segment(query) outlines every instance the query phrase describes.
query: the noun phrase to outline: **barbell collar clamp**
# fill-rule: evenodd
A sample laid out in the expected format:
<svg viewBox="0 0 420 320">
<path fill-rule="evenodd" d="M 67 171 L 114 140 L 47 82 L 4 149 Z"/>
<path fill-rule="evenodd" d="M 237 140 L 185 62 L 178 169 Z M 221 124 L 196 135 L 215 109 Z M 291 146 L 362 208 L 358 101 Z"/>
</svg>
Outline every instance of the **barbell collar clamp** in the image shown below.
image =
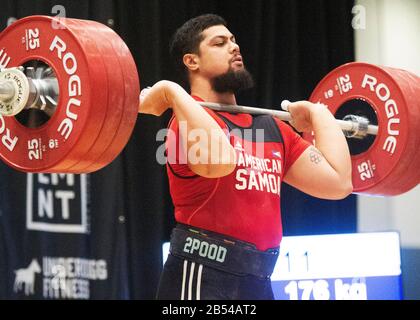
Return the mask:
<svg viewBox="0 0 420 320">
<path fill-rule="evenodd" d="M 21 66 L 16 68 L 3 69 L 0 75 L 0 115 L 5 116 L 14 116 L 21 112 L 24 109 L 35 109 L 42 110 L 50 116 L 53 114 L 57 105 L 58 96 L 59 92 L 58 81 L 55 77 L 50 77 L 43 79 L 35 78 L 35 72 L 31 66 L 26 69 L 29 76 L 24 73 L 25 68 Z M 5 74 L 10 71 L 15 81 L 2 79 L 1 75 Z M 22 87 L 20 88 L 18 83 L 16 82 L 23 83 Z"/>
<path fill-rule="evenodd" d="M 3 69 L 0 73 L 0 86 L 1 90 L 0 107 L 0 115 L 9 116 L 13 116 L 21 112 L 25 107 L 27 103 L 29 95 L 29 80 L 23 72 L 23 67 L 14 67 L 16 68 Z"/>
<path fill-rule="evenodd" d="M 344 135 L 348 138 L 350 138 L 363 139 L 368 133 L 369 124 L 369 120 L 366 118 L 360 116 L 354 115 L 347 115 L 343 118 L 343 122 L 344 121 L 350 122 L 353 126 L 352 130 L 343 130 Z"/>
</svg>

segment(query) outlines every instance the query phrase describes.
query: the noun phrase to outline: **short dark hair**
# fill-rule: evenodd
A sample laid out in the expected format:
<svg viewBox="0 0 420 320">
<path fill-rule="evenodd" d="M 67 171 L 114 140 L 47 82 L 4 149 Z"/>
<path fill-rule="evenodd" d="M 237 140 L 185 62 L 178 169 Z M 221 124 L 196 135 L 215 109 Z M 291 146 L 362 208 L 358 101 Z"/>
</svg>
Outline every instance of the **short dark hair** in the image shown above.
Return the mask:
<svg viewBox="0 0 420 320">
<path fill-rule="evenodd" d="M 192 53 L 199 54 L 199 46 L 203 38 L 202 32 L 211 26 L 222 25 L 227 26 L 226 21 L 220 16 L 213 14 L 204 14 L 191 19 L 186 22 L 176 31 L 171 40 L 170 45 L 170 53 L 176 68 L 176 72 L 181 72 L 184 77 L 183 81 L 187 80 L 187 69 L 183 62 L 183 57 L 185 54 Z"/>
</svg>

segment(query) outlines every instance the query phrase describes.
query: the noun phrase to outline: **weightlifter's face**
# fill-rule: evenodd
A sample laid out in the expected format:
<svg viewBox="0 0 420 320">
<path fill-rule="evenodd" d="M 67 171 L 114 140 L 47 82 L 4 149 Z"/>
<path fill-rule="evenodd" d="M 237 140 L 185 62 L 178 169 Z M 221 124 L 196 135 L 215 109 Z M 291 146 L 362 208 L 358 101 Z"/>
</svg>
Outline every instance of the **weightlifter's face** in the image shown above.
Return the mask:
<svg viewBox="0 0 420 320">
<path fill-rule="evenodd" d="M 234 35 L 223 25 L 217 25 L 204 30 L 202 34 L 203 35 L 203 39 L 199 47 L 198 61 L 199 71 L 202 75 L 211 78 L 225 73 L 229 71 L 236 71 L 244 69 L 244 65 L 239 46 L 236 42 Z"/>
</svg>

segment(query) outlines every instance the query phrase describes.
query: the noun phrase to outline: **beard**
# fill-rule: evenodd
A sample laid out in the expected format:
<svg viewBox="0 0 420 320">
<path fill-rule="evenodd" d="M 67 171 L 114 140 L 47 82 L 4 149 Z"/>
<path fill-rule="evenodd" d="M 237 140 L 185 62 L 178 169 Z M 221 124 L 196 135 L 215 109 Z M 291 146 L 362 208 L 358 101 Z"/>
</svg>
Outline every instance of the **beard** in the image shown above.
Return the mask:
<svg viewBox="0 0 420 320">
<path fill-rule="evenodd" d="M 214 92 L 215 91 L 218 93 L 236 93 L 242 90 L 249 89 L 254 86 L 254 81 L 252 75 L 244 68 L 235 72 L 232 68 L 228 68 L 230 69 L 225 73 L 215 77 L 211 81 Z"/>
</svg>

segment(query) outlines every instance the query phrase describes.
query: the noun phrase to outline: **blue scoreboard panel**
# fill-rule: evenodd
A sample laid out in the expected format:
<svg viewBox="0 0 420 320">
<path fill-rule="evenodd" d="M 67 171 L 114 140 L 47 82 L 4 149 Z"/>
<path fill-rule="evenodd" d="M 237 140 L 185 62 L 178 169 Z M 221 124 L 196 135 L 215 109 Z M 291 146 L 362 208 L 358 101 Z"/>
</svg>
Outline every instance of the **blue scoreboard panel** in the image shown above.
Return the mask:
<svg viewBox="0 0 420 320">
<path fill-rule="evenodd" d="M 276 299 L 287 300 L 395 300 L 402 299 L 401 270 L 400 247 L 399 234 L 395 232 L 385 232 L 381 233 L 365 233 L 288 237 L 284 237 L 281 243 L 280 254 L 272 278 L 272 286 Z"/>
</svg>

